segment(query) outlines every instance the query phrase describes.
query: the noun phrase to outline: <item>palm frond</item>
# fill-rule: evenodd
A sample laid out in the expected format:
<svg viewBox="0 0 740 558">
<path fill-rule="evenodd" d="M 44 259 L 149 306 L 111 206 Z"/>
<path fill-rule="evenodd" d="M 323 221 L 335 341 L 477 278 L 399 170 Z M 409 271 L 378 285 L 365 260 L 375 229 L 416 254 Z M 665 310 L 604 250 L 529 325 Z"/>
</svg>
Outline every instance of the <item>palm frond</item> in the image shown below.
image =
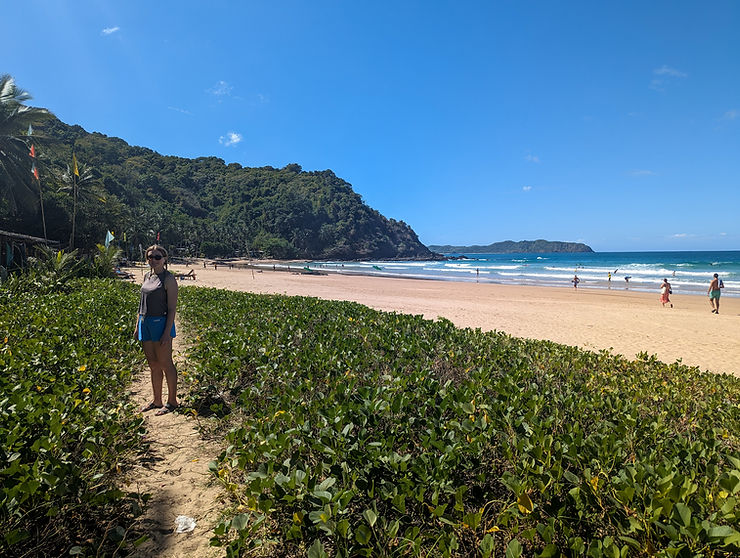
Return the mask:
<svg viewBox="0 0 740 558">
<path fill-rule="evenodd" d="M 17 87 L 14 80 L 9 74 L 1 74 L 0 79 L 0 197 L 5 198 L 11 211 L 15 213 L 20 205 L 30 208 L 36 204 L 35 196 L 30 194 L 35 192 L 31 171 L 33 161 L 28 158 L 29 145 L 28 138 L 24 135 L 29 125 L 54 116 L 48 110 L 26 106 L 23 103 L 31 99 L 31 94 Z"/>
</svg>

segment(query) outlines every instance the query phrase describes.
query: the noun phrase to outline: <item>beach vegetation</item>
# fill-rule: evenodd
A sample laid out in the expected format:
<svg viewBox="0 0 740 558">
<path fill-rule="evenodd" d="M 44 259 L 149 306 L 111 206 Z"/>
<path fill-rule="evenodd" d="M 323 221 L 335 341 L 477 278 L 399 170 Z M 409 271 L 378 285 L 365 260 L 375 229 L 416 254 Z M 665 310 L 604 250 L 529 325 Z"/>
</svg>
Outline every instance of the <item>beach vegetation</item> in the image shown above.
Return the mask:
<svg viewBox="0 0 740 558">
<path fill-rule="evenodd" d="M 79 555 L 110 556 L 130 546 L 129 526 L 144 504 L 139 494 L 122 491 L 117 479 L 144 445 L 142 417 L 135 412 L 134 404 L 120 397 L 140 360 L 137 343 L 133 339 L 130 315 L 120 312 L 121 305 L 135 307 L 137 294 L 132 285 L 112 280 L 73 279 L 77 268 L 72 254 L 57 253 L 54 259 L 45 262 L 44 272 L 69 278 L 64 289 L 38 289 L 30 282 L 7 282 L 0 289 L 0 555 L 22 557 Z"/>
<path fill-rule="evenodd" d="M 740 552 L 740 381 L 728 375 L 713 375 L 678 363 L 666 364 L 644 353 L 633 362 L 605 351 L 595 353 L 549 342 L 518 339 L 501 333 L 457 328 L 450 321 L 375 311 L 358 304 L 296 297 L 254 295 L 201 288 L 181 290 L 181 310 L 195 338 L 187 374 L 188 404 L 198 413 L 216 416 L 225 441 L 223 453 L 210 466 L 214 478 L 231 496 L 234 505 L 215 529 L 212 544 L 223 547 L 228 556 L 495 556 L 518 557 L 737 556 Z"/>
<path fill-rule="evenodd" d="M 40 245 L 35 248 L 35 255 L 28 258 L 27 268 L 21 272 L 10 275 L 5 288 L 11 290 L 24 290 L 31 286 L 39 291 L 56 291 L 76 288 L 75 279 L 84 278 L 109 278 L 114 277 L 114 268 L 123 252 L 111 243 L 107 248 L 102 244 L 97 244 L 93 254 L 82 257 L 77 249 L 70 252 L 63 250 L 56 250 L 47 246 Z"/>
</svg>

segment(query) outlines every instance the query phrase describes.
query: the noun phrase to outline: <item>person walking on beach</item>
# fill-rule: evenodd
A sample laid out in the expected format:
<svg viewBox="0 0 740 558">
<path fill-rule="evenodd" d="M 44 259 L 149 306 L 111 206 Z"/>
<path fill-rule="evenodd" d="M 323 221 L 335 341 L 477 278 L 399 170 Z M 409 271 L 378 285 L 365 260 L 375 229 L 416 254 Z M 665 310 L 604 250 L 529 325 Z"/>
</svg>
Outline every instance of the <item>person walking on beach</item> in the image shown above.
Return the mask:
<svg viewBox="0 0 740 558">
<path fill-rule="evenodd" d="M 576 289 L 577 289 L 578 284 L 580 281 L 580 280 L 576 274 L 572 280 L 572 282 L 575 290 Z"/>
<path fill-rule="evenodd" d="M 709 300 L 712 307 L 712 313 L 717 314 L 719 313 L 719 307 L 721 291 L 720 286 L 719 278 L 717 273 L 715 273 L 708 289 Z"/>
<path fill-rule="evenodd" d="M 673 305 L 670 301 L 669 296 L 672 292 L 671 286 L 667 279 L 668 278 L 664 278 L 660 291 L 661 293 L 660 300 L 664 308 L 666 304 L 670 304 L 671 309 Z"/>
<path fill-rule="evenodd" d="M 150 368 L 153 393 L 153 400 L 141 408 L 141 412 L 157 409 L 156 415 L 163 415 L 178 408 L 177 396 L 177 373 L 172 357 L 172 340 L 176 335 L 174 322 L 178 295 L 177 281 L 172 273 L 167 270 L 167 253 L 163 246 L 155 244 L 146 249 L 146 257 L 151 269 L 144 277 L 141 289 L 140 303 L 135 330 L 135 338 L 142 342 L 142 346 Z M 168 388 L 167 404 L 163 404 L 163 382 L 166 377 Z"/>
</svg>

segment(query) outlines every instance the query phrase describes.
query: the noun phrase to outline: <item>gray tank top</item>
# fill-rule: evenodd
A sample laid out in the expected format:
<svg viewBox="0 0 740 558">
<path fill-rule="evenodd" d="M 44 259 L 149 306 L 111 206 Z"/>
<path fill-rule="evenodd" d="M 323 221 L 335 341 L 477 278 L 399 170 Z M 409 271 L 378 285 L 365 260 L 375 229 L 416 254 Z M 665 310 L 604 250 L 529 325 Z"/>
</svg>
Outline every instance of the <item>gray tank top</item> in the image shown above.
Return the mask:
<svg viewBox="0 0 740 558">
<path fill-rule="evenodd" d="M 168 312 L 167 301 L 167 293 L 165 287 L 165 283 L 167 276 L 172 274 L 165 270 L 164 272 L 158 275 L 152 272 L 146 274 L 142 284 L 139 311 L 139 315 L 150 316 L 166 316 Z"/>
</svg>

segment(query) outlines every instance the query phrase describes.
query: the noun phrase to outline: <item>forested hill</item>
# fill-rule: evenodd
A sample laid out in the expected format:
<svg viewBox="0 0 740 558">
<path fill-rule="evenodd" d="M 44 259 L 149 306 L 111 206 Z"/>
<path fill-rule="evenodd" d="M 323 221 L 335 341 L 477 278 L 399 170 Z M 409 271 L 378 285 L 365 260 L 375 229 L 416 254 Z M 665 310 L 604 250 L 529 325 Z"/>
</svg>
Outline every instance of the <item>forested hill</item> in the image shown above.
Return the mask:
<svg viewBox="0 0 740 558">
<path fill-rule="evenodd" d="M 71 235 L 72 195 L 59 189 L 64 183 L 61 177 L 68 164 L 71 168 L 73 148 L 78 162 L 81 180 L 76 223 L 75 246 L 87 250 L 105 238 L 106 230 L 114 231 L 117 241 L 122 242 L 125 233 L 127 246 L 150 245 L 159 233 L 162 245 L 175 247 L 180 254 L 221 257 L 245 254 L 247 248 L 266 257 L 320 259 L 429 259 L 435 256 L 419 240 L 415 232 L 406 223 L 387 218 L 365 204 L 349 183 L 329 171 L 304 172 L 297 163 L 278 169 L 271 167 L 249 168 L 214 157 L 191 159 L 161 155 L 147 148 L 132 146 L 120 139 L 86 131 L 78 126 L 69 126 L 55 119 L 33 129 L 43 192 L 48 237 L 66 243 Z M 19 213 L 0 212 L 0 228 L 42 237 L 41 215 L 36 202 L 36 207 L 21 209 Z"/>
<path fill-rule="evenodd" d="M 428 248 L 433 251 L 445 254 L 461 254 L 528 253 L 582 252 L 594 252 L 587 244 L 570 242 L 550 241 L 539 239 L 532 241 L 508 241 L 497 242 L 484 246 L 477 245 L 469 246 L 435 245 L 430 245 Z"/>
</svg>

